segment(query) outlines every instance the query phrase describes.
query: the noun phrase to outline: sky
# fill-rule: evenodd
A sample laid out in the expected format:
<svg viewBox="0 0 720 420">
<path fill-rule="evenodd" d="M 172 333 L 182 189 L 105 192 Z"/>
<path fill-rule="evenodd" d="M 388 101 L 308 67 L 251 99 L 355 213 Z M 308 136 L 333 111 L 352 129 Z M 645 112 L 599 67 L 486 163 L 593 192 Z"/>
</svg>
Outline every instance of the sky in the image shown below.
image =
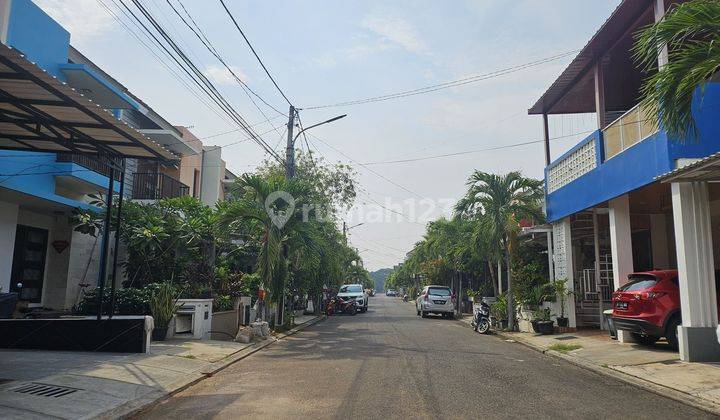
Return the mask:
<svg viewBox="0 0 720 420">
<path fill-rule="evenodd" d="M 293 0 L 257 1 L 225 1 L 280 88 L 294 105 L 302 109 L 399 92 L 488 73 L 581 49 L 618 5 L 620 0 L 562 0 L 346 1 Z M 474 170 L 501 173 L 518 170 L 528 177 L 542 178 L 544 165 L 543 143 L 408 162 L 379 163 L 491 148 L 542 139 L 542 117 L 527 115 L 527 111 L 569 63 L 573 55 L 544 64 L 457 87 L 387 101 L 349 106 L 300 110 L 304 126 L 346 113 L 348 117 L 307 132 L 311 150 L 327 161 L 349 163 L 357 172 L 358 197 L 355 206 L 343 215 L 348 226 L 361 225 L 348 230 L 349 242 L 358 249 L 369 270 L 398 265 L 422 236 L 427 222 L 450 213 L 453 203 L 464 194 L 468 177 Z M 186 88 L 125 26 L 147 43 L 141 32 L 118 8 L 119 0 L 33 0 L 71 33 L 71 44 L 124 85 L 172 124 L 187 126 L 208 145 L 227 145 L 246 138 L 239 132 L 217 135 L 237 128 Z M 262 115 L 234 79 L 179 20 L 165 0 L 141 0 L 152 13 L 242 115 L 280 153 L 284 153 L 284 117 L 261 103 Z M 288 105 L 277 91 L 222 8 L 219 0 L 182 0 L 186 8 L 232 70 L 273 107 L 286 113 Z M 596 129 L 594 115 L 551 116 L 550 131 L 551 152 L 554 158 L 577 143 L 588 130 Z M 222 155 L 234 173 L 250 172 L 265 156 L 255 143 L 247 141 L 223 148 Z M 104 6 L 113 11 L 123 25 Z"/>
</svg>

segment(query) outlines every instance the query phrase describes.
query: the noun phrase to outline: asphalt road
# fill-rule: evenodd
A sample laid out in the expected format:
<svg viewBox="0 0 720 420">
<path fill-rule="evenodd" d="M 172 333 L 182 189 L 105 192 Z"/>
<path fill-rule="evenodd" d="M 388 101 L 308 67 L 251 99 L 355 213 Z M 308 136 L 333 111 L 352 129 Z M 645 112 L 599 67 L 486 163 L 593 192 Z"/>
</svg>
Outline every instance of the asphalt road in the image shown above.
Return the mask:
<svg viewBox="0 0 720 420">
<path fill-rule="evenodd" d="M 641 419 L 713 418 L 709 414 L 601 375 L 596 374 L 533 351 L 519 344 L 506 342 L 495 336 L 481 336 L 456 321 L 433 318 L 423 319 L 416 316 L 413 305 L 379 295 L 372 300 L 367 314 L 334 316 L 253 355 L 167 400 L 141 416 L 147 418 L 371 418 L 557 418 L 580 419 L 588 418 Z"/>
</svg>

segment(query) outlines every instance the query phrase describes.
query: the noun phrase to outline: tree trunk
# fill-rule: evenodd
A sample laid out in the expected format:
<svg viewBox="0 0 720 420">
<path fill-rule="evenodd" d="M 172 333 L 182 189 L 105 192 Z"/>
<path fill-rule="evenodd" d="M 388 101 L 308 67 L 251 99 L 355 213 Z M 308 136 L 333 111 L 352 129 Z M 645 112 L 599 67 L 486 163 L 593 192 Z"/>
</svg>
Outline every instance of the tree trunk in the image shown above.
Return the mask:
<svg viewBox="0 0 720 420">
<path fill-rule="evenodd" d="M 494 295 L 495 297 L 499 297 L 499 292 L 493 265 L 491 261 L 489 259 L 487 262 L 490 274 L 491 280 L 491 281 L 493 288 Z"/>
<path fill-rule="evenodd" d="M 507 263 L 507 301 L 508 323 L 508 329 L 513 332 L 515 328 L 515 313 L 516 311 L 512 294 L 512 288 L 511 265 L 511 256 L 509 248 L 509 245 L 507 245 L 505 250 Z"/>
</svg>

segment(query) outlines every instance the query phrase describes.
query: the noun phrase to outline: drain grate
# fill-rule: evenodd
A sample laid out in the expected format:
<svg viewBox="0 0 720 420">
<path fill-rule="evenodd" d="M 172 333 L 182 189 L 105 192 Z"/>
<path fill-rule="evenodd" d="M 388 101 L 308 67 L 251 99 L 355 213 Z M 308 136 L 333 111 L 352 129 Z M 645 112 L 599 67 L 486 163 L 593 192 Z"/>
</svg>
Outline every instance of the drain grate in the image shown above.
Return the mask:
<svg viewBox="0 0 720 420">
<path fill-rule="evenodd" d="M 52 397 L 57 398 L 72 394 L 80 390 L 81 389 L 38 383 L 27 383 L 10 390 L 14 392 L 46 397 Z"/>
</svg>

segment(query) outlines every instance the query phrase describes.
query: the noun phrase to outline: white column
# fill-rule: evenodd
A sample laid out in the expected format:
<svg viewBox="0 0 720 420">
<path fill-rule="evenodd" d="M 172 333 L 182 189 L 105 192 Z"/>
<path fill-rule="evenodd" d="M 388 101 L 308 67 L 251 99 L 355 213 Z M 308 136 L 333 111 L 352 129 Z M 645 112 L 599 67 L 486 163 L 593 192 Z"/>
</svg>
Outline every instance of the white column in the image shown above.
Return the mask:
<svg viewBox="0 0 720 420">
<path fill-rule="evenodd" d="M 664 214 L 650 214 L 650 233 L 652 252 L 653 268 L 662 269 L 666 269 L 670 268 L 669 261 L 669 256 L 667 234 L 666 218 Z"/>
<path fill-rule="evenodd" d="M 718 321 L 714 271 L 714 264 L 708 186 L 706 182 L 683 182 L 671 184 L 679 280 L 680 297 L 682 317 L 682 325 L 677 329 L 681 360 L 686 361 L 720 361 L 720 346 L 715 331 Z"/>
<path fill-rule="evenodd" d="M 547 241 L 548 261 L 549 277 L 548 277 L 551 281 L 555 279 L 554 268 L 553 255 L 553 251 L 552 230 L 549 230 L 546 235 L 547 235 Z"/>
<path fill-rule="evenodd" d="M 5 293 L 10 291 L 11 274 L 14 251 L 15 237 L 16 236 L 18 212 L 19 208 L 17 204 L 4 202 L 0 202 L 0 290 Z"/>
<path fill-rule="evenodd" d="M 609 219 L 611 242 L 611 249 L 613 268 L 613 275 L 614 289 L 618 288 L 627 282 L 628 275 L 634 271 L 633 264 L 632 241 L 630 217 L 629 204 L 629 194 L 624 195 L 609 201 Z M 632 342 L 631 336 L 626 331 L 618 330 L 618 341 L 623 342 Z"/>
<path fill-rule="evenodd" d="M 601 282 L 600 261 L 599 227 L 598 222 L 598 214 L 597 209 L 593 209 L 593 213 L 592 217 L 593 223 L 593 234 L 594 254 L 595 258 L 594 265 L 595 276 L 594 280 L 598 294 L 598 305 L 600 321 L 600 329 L 607 329 L 603 314 L 604 309 L 603 294 L 602 295 L 603 290 L 600 286 Z"/>
<path fill-rule="evenodd" d="M 568 291 L 574 291 L 574 272 L 570 218 L 567 217 L 562 220 L 553 224 L 553 246 L 555 268 L 554 272 L 556 280 L 565 279 Z M 575 308 L 575 298 L 569 298 L 566 302 L 566 311 L 565 315 L 568 319 L 568 327 L 577 328 Z M 559 308 L 556 308 L 556 312 L 559 316 Z"/>
</svg>

